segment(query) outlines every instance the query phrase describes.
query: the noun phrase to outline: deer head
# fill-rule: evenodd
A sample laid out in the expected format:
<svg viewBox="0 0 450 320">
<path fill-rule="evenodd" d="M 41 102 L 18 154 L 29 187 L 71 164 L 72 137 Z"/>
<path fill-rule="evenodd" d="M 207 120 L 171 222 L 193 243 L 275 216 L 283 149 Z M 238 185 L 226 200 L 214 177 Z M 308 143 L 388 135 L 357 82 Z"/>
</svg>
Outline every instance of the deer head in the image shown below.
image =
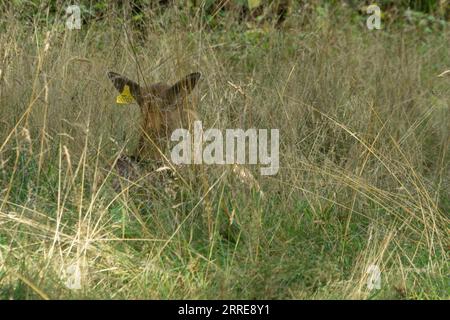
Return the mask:
<svg viewBox="0 0 450 320">
<path fill-rule="evenodd" d="M 141 133 L 138 146 L 134 156 L 138 160 L 145 157 L 152 159 L 159 158 L 162 151 L 168 144 L 172 131 L 178 128 L 189 128 L 191 123 L 196 117 L 195 108 L 189 106 L 187 102 L 187 97 L 196 85 L 201 75 L 200 73 L 191 73 L 172 85 L 168 85 L 163 83 L 157 83 L 144 87 L 126 77 L 114 72 L 108 72 L 108 76 L 120 94 L 117 98 L 117 103 L 126 104 L 136 101 L 140 108 L 141 112 L 141 125 L 139 129 Z"/>
</svg>

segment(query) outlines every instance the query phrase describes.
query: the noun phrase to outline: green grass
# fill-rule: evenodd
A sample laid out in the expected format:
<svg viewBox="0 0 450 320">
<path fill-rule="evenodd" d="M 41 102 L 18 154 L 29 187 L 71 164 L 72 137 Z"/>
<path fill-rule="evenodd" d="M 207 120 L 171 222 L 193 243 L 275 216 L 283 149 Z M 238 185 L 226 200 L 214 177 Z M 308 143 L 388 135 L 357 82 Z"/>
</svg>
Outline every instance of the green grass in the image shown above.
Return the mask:
<svg viewBox="0 0 450 320">
<path fill-rule="evenodd" d="M 169 9 L 144 23 L 144 32 L 122 23 L 122 12 L 109 11 L 109 18 L 84 25 L 81 31 L 67 31 L 62 24 L 23 23 L 6 11 L 0 27 L 9 31 L 0 33 L 0 276 L 0 299 L 65 298 L 134 299 L 208 298 L 213 299 L 449 299 L 448 235 L 449 201 L 449 124 L 450 78 L 436 76 L 450 67 L 448 25 L 431 32 L 410 25 L 392 24 L 382 30 L 368 31 L 363 21 L 344 9 L 335 14 L 326 10 L 306 16 L 294 11 L 280 30 L 269 25 L 239 24 L 227 16 L 213 28 L 204 25 L 204 20 L 181 10 Z M 174 82 L 189 72 L 202 71 L 203 77 L 191 100 L 197 101 L 204 128 L 280 128 L 280 170 L 276 176 L 259 176 L 259 167 L 247 166 L 257 182 L 241 181 L 229 166 L 198 166 L 177 170 L 178 179 L 164 178 L 115 191 L 112 186 L 114 160 L 122 149 L 131 152 L 137 143 L 139 108 L 115 105 L 116 92 L 105 74 L 111 69 L 143 82 L 139 68 L 148 83 L 160 81 Z M 368 290 L 366 269 L 375 264 L 381 269 L 381 290 Z M 81 271 L 80 290 L 66 288 L 67 273 L 71 265 L 78 265 Z"/>
</svg>

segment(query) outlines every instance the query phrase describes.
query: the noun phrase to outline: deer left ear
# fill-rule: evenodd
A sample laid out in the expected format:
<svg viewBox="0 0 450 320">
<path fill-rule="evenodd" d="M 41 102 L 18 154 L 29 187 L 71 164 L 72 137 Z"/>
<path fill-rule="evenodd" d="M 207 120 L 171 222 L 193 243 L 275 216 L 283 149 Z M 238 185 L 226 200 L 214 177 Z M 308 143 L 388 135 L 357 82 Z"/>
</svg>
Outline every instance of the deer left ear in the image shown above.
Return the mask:
<svg viewBox="0 0 450 320">
<path fill-rule="evenodd" d="M 188 95 L 189 95 L 196 85 L 201 76 L 201 73 L 197 72 L 196 73 L 192 73 L 188 75 L 176 83 L 166 91 L 166 97 L 171 103 L 175 103 L 177 100 L 182 99 Z"/>
<path fill-rule="evenodd" d="M 141 89 L 139 85 L 135 82 L 117 73 L 111 71 L 107 73 L 108 77 L 112 82 L 115 88 L 119 91 L 120 95 L 117 98 L 116 102 L 120 104 L 127 104 L 131 103 L 135 100 L 139 101 Z"/>
</svg>

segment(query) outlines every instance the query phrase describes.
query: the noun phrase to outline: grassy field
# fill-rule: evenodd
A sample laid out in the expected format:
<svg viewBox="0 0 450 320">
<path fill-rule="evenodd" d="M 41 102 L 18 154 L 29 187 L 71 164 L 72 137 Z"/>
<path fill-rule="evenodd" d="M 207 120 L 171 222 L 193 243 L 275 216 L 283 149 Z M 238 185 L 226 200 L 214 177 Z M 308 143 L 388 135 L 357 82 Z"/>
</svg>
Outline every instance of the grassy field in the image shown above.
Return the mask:
<svg viewBox="0 0 450 320">
<path fill-rule="evenodd" d="M 212 26 L 197 12 L 169 8 L 137 27 L 122 11 L 106 11 L 106 18 L 82 25 L 81 30 L 67 30 L 62 17 L 56 21 L 47 20 L 45 11 L 36 19 L 23 19 L 20 12 L 4 11 L 0 21 L 0 299 L 176 299 L 450 299 L 448 252 L 449 246 L 450 179 L 449 132 L 450 77 L 436 77 L 450 66 L 450 29 L 448 23 L 431 30 L 414 24 L 384 24 L 382 30 L 367 30 L 364 17 L 356 17 L 350 10 L 325 8 L 305 13 L 294 10 L 280 29 L 267 22 L 238 23 L 237 17 L 225 17 Z M 200 71 L 203 76 L 191 97 L 206 128 L 275 128 L 280 130 L 280 170 L 276 176 L 262 176 L 258 166 L 244 166 L 254 175 L 252 179 L 229 166 L 190 166 L 152 184 L 141 179 L 118 192 L 112 187 L 114 162 L 121 152 L 131 152 L 137 144 L 139 112 L 137 105 L 116 105 L 116 90 L 105 75 L 111 69 L 144 83 L 176 81 L 187 73 Z M 381 273 L 380 289 L 371 289 L 367 286 L 374 265 Z M 145 167 L 151 175 L 152 165 Z"/>
</svg>

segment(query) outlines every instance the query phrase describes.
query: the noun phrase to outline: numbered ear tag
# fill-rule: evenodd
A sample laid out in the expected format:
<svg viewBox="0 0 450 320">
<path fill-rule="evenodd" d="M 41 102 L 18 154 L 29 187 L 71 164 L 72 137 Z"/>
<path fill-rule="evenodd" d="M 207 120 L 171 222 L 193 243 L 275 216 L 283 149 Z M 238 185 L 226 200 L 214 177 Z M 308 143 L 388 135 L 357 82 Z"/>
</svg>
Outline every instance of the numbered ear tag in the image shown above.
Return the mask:
<svg viewBox="0 0 450 320">
<path fill-rule="evenodd" d="M 130 87 L 127 85 L 125 85 L 123 90 L 120 95 L 118 95 L 116 99 L 116 103 L 121 104 L 129 104 L 134 102 L 134 99 L 132 95 L 131 96 Z"/>
</svg>

